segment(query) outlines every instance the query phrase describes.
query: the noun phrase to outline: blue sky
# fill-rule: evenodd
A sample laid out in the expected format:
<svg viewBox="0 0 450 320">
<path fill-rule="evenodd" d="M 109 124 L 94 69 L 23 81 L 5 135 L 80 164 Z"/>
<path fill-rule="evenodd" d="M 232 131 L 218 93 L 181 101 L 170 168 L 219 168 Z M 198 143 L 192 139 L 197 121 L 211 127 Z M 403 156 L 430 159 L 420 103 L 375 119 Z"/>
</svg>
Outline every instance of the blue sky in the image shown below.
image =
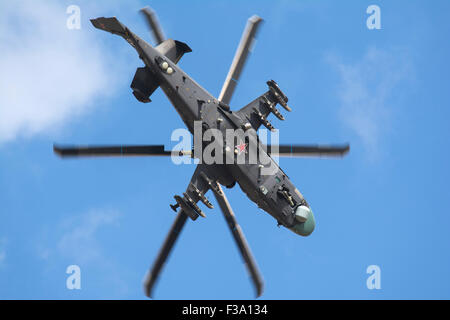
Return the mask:
<svg viewBox="0 0 450 320">
<path fill-rule="evenodd" d="M 450 299 L 449 166 L 449 42 L 449 1 L 229 1 L 196 1 L 95 1 L 22 1 L 0 4 L 0 260 L 0 299 L 143 299 L 142 282 L 175 216 L 169 207 L 174 195 L 184 192 L 195 166 L 173 165 L 169 158 L 120 158 L 61 160 L 52 153 L 52 143 L 101 144 L 176 144 L 169 139 L 173 130 L 184 124 L 161 91 L 156 91 L 150 104 L 140 104 L 133 96 L 129 87 L 136 68 L 143 65 L 129 45 L 121 39 L 93 28 L 87 19 L 102 16 L 116 16 L 132 30 L 151 42 L 150 35 L 138 10 L 148 4 L 155 9 L 167 36 L 187 43 L 194 51 L 184 56 L 179 65 L 212 94 L 219 93 L 246 22 L 251 15 L 258 14 L 265 20 L 230 106 L 236 110 L 265 91 L 267 79 L 275 79 L 288 97 L 292 110 L 283 122 L 273 119 L 283 143 L 351 143 L 351 153 L 343 159 L 280 159 L 280 164 L 314 209 L 318 228 L 309 238 L 302 238 L 285 229 L 276 227 L 276 221 L 249 201 L 237 187 L 226 192 L 265 278 L 264 299 Z M 157 284 L 155 297 L 161 299 L 253 299 L 253 288 L 219 209 L 206 211 L 207 218 L 188 223 Z M 80 265 L 82 290 L 66 290 L 66 267 L 73 264 Z M 81 8 L 81 30 L 66 29 L 66 8 L 74 3 Z M 366 8 L 374 3 L 381 8 L 381 30 L 368 30 Z M 367 266 L 378 265 L 381 269 L 381 290 L 367 290 Z"/>
</svg>

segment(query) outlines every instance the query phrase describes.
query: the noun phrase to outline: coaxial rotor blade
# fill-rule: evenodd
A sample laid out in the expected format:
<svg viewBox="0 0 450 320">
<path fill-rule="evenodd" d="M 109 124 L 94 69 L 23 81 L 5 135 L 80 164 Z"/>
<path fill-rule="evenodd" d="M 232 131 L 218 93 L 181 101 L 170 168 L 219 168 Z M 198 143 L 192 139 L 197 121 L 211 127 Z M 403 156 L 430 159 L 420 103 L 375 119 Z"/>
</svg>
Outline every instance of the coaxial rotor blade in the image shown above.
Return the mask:
<svg viewBox="0 0 450 320">
<path fill-rule="evenodd" d="M 263 289 L 264 283 L 257 266 L 244 235 L 243 232 L 236 219 L 228 200 L 219 184 L 218 186 L 217 190 L 213 189 L 215 197 L 222 211 L 228 226 L 230 230 L 242 256 L 245 263 L 246 267 L 249 272 L 255 287 L 257 297 L 261 296 Z"/>
<path fill-rule="evenodd" d="M 160 24 L 157 18 L 156 14 L 154 10 L 147 6 L 147 7 L 144 8 L 140 10 L 143 14 L 145 17 L 149 27 L 153 33 L 154 39 L 157 45 L 164 41 L 165 37 Z"/>
<path fill-rule="evenodd" d="M 343 156 L 349 152 L 350 147 L 347 143 L 346 145 L 336 145 L 332 146 L 324 145 L 267 145 L 267 152 L 272 155 L 286 157 L 295 157 L 318 156 Z"/>
<path fill-rule="evenodd" d="M 76 157 L 99 156 L 172 156 L 172 151 L 164 150 L 164 145 L 136 145 L 96 146 L 62 146 L 54 145 L 53 149 L 55 153 L 62 157 Z M 191 151 L 173 151 L 173 155 L 180 156 L 191 155 Z"/>
<path fill-rule="evenodd" d="M 232 63 L 228 74 L 225 81 L 218 99 L 227 105 L 230 103 L 233 93 L 235 89 L 248 56 L 248 55 L 252 48 L 258 28 L 263 19 L 256 15 L 255 15 L 248 19 L 247 25 L 244 31 Z"/>
<path fill-rule="evenodd" d="M 147 274 L 144 281 L 144 289 L 146 296 L 151 297 L 153 288 L 164 265 L 181 231 L 185 224 L 188 217 L 185 213 L 181 210 L 178 214 L 169 232 L 151 269 Z"/>
</svg>

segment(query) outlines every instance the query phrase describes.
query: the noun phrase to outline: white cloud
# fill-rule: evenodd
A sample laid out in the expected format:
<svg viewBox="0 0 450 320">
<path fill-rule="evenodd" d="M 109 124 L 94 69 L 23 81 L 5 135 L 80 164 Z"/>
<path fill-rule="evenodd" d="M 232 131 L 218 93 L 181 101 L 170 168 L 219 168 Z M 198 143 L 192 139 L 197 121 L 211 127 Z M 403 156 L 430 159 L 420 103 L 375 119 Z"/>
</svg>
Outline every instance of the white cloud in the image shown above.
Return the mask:
<svg viewBox="0 0 450 320">
<path fill-rule="evenodd" d="M 53 259 L 57 256 L 68 260 L 75 264 L 80 264 L 101 263 L 107 260 L 103 255 L 103 246 L 97 239 L 99 230 L 109 226 L 117 226 L 120 215 L 116 210 L 104 209 L 92 209 L 84 213 L 68 217 L 52 226 L 45 226 L 40 238 L 37 242 L 37 254 L 43 260 L 49 260 Z"/>
<path fill-rule="evenodd" d="M 72 260 L 77 264 L 86 264 L 94 262 L 96 263 L 107 260 L 103 256 L 101 247 L 96 238 L 99 229 L 109 225 L 116 225 L 118 222 L 119 213 L 113 210 L 91 210 L 86 213 L 78 216 L 72 217 L 64 221 L 61 229 L 63 232 L 57 243 L 57 251 L 60 255 Z"/>
<path fill-rule="evenodd" d="M 392 114 L 402 94 L 407 92 L 399 90 L 400 82 L 412 78 L 412 68 L 409 56 L 404 50 L 382 50 L 375 48 L 369 48 L 363 57 L 355 63 L 345 64 L 335 56 L 327 56 L 328 60 L 336 69 L 340 77 L 340 83 L 338 87 L 338 97 L 340 101 L 339 115 L 344 124 L 355 133 L 362 143 L 368 156 L 373 159 L 378 157 L 380 153 L 380 145 L 386 134 L 390 129 Z"/>
<path fill-rule="evenodd" d="M 105 252 L 111 249 L 110 234 L 107 239 L 102 237 L 102 232 L 107 232 L 113 227 L 117 227 L 119 224 L 120 212 L 110 209 L 92 209 L 84 213 L 76 215 L 72 215 L 53 225 L 49 225 L 43 228 L 40 238 L 36 242 L 37 256 L 42 259 L 47 269 L 53 271 L 55 266 L 62 262 L 66 265 L 78 265 L 83 270 L 88 271 L 91 275 L 95 274 L 97 283 L 105 286 L 102 290 L 108 294 L 102 294 L 102 298 L 109 297 L 122 297 L 128 294 L 129 290 L 127 283 L 123 278 L 127 273 L 121 264 Z"/>
<path fill-rule="evenodd" d="M 87 31 L 87 26 L 84 19 L 81 30 L 69 30 L 66 26 L 66 7 L 53 1 L 1 1 L 0 7 L 0 143 L 14 140 L 18 137 L 27 137 L 40 133 L 54 130 L 72 117 L 85 113 L 94 106 L 93 99 L 111 91 L 114 84 L 114 70 L 108 62 L 108 50 L 102 50 L 100 43 L 93 33 Z"/>
</svg>

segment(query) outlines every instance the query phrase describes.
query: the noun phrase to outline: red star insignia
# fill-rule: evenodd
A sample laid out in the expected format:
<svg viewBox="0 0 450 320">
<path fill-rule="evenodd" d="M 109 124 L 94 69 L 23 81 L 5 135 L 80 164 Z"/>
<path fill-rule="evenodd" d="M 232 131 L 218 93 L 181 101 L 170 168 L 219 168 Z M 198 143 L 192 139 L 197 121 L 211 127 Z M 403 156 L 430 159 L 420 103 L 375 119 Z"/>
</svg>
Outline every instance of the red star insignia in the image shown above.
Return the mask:
<svg viewBox="0 0 450 320">
<path fill-rule="evenodd" d="M 246 149 L 247 144 L 246 144 L 242 142 L 238 145 L 237 146 L 238 152 L 240 153 L 245 151 Z"/>
</svg>

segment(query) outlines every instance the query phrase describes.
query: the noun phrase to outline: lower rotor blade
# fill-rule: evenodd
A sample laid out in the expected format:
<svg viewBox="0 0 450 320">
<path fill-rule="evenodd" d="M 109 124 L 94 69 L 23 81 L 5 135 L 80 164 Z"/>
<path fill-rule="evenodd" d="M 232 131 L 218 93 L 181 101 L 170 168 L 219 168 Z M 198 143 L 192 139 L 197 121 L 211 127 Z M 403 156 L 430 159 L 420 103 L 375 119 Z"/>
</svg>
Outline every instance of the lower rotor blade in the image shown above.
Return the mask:
<svg viewBox="0 0 450 320">
<path fill-rule="evenodd" d="M 255 287 L 257 297 L 261 296 L 263 289 L 264 284 L 261 276 L 257 266 L 244 235 L 242 230 L 237 221 L 229 203 L 220 185 L 217 185 L 220 192 L 213 191 L 219 205 L 222 211 L 227 223 L 246 265 L 247 269 L 249 272 Z"/>
<path fill-rule="evenodd" d="M 71 157 L 94 156 L 171 156 L 172 152 L 164 149 L 164 145 L 152 145 L 132 146 L 128 145 L 108 146 L 60 146 L 54 145 L 53 149 L 55 153 L 62 157 Z M 176 155 L 181 156 L 186 155 L 190 155 L 191 151 L 176 151 Z"/>
<path fill-rule="evenodd" d="M 332 146 L 322 145 L 323 146 L 317 145 L 267 145 L 267 152 L 272 155 L 285 156 L 293 156 L 291 157 L 300 156 L 343 156 L 350 151 L 350 147 L 347 143 L 347 145 Z"/>
<path fill-rule="evenodd" d="M 146 276 L 144 283 L 144 289 L 146 296 L 151 297 L 153 288 L 164 265 L 178 237 L 184 226 L 188 217 L 183 211 L 180 211 L 177 216 L 168 234 L 152 267 L 150 271 Z"/>
</svg>

